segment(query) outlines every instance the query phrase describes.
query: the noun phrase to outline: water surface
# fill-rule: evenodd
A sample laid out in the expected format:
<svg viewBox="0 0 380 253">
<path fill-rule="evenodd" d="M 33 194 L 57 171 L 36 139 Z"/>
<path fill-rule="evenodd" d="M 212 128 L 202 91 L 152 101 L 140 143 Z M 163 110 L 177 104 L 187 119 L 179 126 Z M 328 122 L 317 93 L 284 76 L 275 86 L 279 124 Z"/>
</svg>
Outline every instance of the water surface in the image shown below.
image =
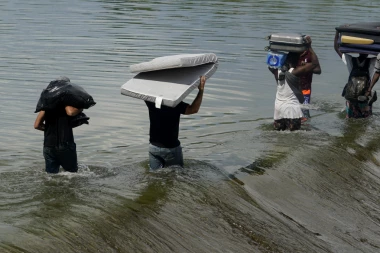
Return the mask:
<svg viewBox="0 0 380 253">
<path fill-rule="evenodd" d="M 373 1 L 247 1 L 83 1 L 0 1 L 0 31 L 2 35 L 0 81 L 0 206 L 0 252 L 335 252 L 380 252 L 380 231 L 379 108 L 376 103 L 372 119 L 347 121 L 341 112 L 344 102 L 340 94 L 348 76 L 347 70 L 333 49 L 335 27 L 344 23 L 376 21 L 378 4 Z M 199 113 L 181 118 L 180 139 L 183 146 L 186 170 L 169 169 L 153 174 L 147 172 L 147 156 L 149 125 L 147 109 L 143 101 L 120 95 L 120 86 L 134 76 L 128 69 L 130 65 L 165 55 L 213 52 L 219 57 L 219 68 L 206 85 L 204 99 Z M 272 76 L 265 66 L 265 37 L 274 32 L 299 32 L 310 34 L 322 68 L 322 75 L 313 77 L 312 120 L 295 133 L 272 131 L 273 107 L 276 87 Z M 45 174 L 42 152 L 43 133 L 33 129 L 35 107 L 40 93 L 50 81 L 63 74 L 82 86 L 96 99 L 97 105 L 85 112 L 90 118 L 90 124 L 74 130 L 80 165 L 79 173 L 52 175 Z M 190 103 L 196 94 L 195 90 L 185 101 Z"/>
</svg>

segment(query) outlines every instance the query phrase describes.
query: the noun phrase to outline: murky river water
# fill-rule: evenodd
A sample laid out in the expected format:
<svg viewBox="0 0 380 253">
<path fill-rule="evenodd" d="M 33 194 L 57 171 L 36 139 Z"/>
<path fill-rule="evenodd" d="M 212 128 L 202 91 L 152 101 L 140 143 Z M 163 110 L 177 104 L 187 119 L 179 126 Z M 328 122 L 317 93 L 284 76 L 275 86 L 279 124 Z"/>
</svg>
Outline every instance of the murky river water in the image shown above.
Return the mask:
<svg viewBox="0 0 380 253">
<path fill-rule="evenodd" d="M 376 21 L 378 17 L 378 3 L 374 1 L 323 0 L 317 1 L 106 1 L 102 0 L 12 1 L 0 0 L 1 64 L 0 73 L 0 252 L 335 252 L 380 252 L 380 136 L 379 132 L 380 108 L 375 103 L 373 118 L 365 120 L 347 121 L 341 111 L 345 102 L 339 95 L 349 73 L 333 49 L 335 27 L 344 23 Z M 147 172 L 147 156 L 149 125 L 147 109 L 143 101 L 120 95 L 120 86 L 134 76 L 129 71 L 130 65 L 166 55 L 213 52 L 219 57 L 219 69 L 206 84 L 205 95 L 200 113 L 182 117 L 180 131 L 185 160 L 186 171 L 166 170 L 153 174 Z M 322 75 L 313 77 L 312 120 L 300 131 L 293 133 L 271 131 L 276 85 L 265 64 L 265 36 L 275 32 L 303 32 L 312 36 L 313 46 L 321 63 Z M 35 107 L 40 93 L 50 81 L 61 75 L 68 76 L 73 82 L 82 86 L 94 97 L 98 105 L 86 111 L 91 123 L 74 130 L 80 166 L 78 174 L 63 173 L 52 176 L 45 174 L 42 152 L 43 133 L 33 129 Z M 190 103 L 195 96 L 195 92 L 185 99 Z"/>
</svg>

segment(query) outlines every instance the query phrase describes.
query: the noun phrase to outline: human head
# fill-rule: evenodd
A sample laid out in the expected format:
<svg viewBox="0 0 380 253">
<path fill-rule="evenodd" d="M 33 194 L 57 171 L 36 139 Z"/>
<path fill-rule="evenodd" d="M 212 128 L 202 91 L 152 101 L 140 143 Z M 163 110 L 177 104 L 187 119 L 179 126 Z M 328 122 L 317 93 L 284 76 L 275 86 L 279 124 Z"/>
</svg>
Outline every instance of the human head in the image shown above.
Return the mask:
<svg viewBox="0 0 380 253">
<path fill-rule="evenodd" d="M 296 67 L 300 56 L 300 54 L 295 52 L 289 52 L 286 59 L 286 63 L 289 65 L 290 68 L 294 67 L 292 68 Z"/>
<path fill-rule="evenodd" d="M 359 57 L 357 57 L 361 60 L 366 59 L 368 56 L 368 54 L 359 54 Z"/>
</svg>

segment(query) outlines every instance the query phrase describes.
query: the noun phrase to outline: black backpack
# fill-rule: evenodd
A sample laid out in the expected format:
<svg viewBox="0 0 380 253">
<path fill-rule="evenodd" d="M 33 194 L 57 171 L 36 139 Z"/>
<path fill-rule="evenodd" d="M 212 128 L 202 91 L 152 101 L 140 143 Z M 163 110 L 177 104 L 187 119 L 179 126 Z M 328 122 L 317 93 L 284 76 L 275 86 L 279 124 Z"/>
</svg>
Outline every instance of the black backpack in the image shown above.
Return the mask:
<svg viewBox="0 0 380 253">
<path fill-rule="evenodd" d="M 369 86 L 370 81 L 370 77 L 369 70 L 370 59 L 365 59 L 365 64 L 361 67 L 359 66 L 357 57 L 356 59 L 355 57 L 352 62 L 353 66 L 349 76 L 348 81 L 346 85 L 343 90 L 342 96 L 343 96 L 348 100 L 354 102 L 358 102 L 358 97 L 360 96 L 364 96 L 365 93 Z"/>
</svg>

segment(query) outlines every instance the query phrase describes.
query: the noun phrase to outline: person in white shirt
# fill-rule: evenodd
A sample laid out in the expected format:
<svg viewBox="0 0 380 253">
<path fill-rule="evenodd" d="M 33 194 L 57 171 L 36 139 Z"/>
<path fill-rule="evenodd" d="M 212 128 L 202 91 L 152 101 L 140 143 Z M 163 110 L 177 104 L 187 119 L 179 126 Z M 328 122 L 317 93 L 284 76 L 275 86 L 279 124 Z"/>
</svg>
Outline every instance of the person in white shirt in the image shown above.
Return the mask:
<svg viewBox="0 0 380 253">
<path fill-rule="evenodd" d="M 303 115 L 301 108 L 302 99 L 304 99 L 302 93 L 301 88 L 299 85 L 299 77 L 308 73 L 312 73 L 319 64 L 318 59 L 315 53 L 311 53 L 311 61 L 301 66 L 297 66 L 300 54 L 291 52 L 287 56 L 283 70 L 268 68 L 274 76 L 277 84 L 277 88 L 274 112 L 274 130 L 299 130 L 301 126 L 301 119 Z M 290 83 L 289 79 L 284 77 L 290 77 L 295 84 Z"/>
</svg>

